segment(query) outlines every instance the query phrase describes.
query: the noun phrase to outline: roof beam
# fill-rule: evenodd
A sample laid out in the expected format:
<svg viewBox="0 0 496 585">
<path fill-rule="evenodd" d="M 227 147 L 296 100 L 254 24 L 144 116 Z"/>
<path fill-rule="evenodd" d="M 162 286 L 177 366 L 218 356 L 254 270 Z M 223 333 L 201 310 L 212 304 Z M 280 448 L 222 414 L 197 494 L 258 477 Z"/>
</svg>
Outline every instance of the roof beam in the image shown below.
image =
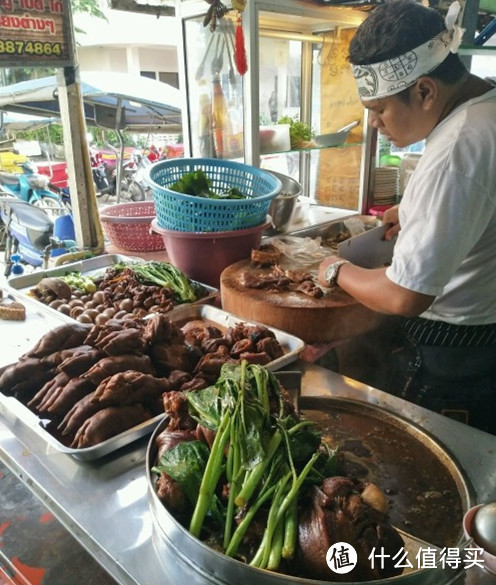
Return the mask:
<svg viewBox="0 0 496 585">
<path fill-rule="evenodd" d="M 172 6 L 165 5 L 165 2 L 161 3 L 157 3 L 157 0 L 150 0 L 147 4 L 146 0 L 111 0 L 111 8 L 120 10 L 154 15 L 158 17 L 163 16 L 175 16 L 175 8 Z"/>
</svg>

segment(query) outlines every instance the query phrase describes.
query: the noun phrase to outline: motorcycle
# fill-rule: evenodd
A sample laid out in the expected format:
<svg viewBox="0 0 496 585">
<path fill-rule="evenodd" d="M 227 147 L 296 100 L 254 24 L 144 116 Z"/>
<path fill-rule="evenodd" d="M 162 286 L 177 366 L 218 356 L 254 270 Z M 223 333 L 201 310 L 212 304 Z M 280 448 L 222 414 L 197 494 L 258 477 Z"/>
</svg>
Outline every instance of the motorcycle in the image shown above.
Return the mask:
<svg viewBox="0 0 496 585">
<path fill-rule="evenodd" d="M 137 149 L 132 153 L 132 158 L 125 167 L 124 179 L 127 183 L 127 188 L 124 190 L 129 194 L 129 198 L 133 201 L 142 201 L 146 199 L 151 199 L 151 189 L 144 179 L 145 170 L 153 163 L 145 156 L 144 157 L 141 150 Z"/>
<path fill-rule="evenodd" d="M 53 217 L 43 209 L 12 197 L 1 197 L 0 202 L 0 216 L 5 225 L 4 276 L 8 278 L 12 273 L 21 275 L 24 271 L 24 264 L 28 264 L 35 268 L 39 267 L 48 268 L 51 262 L 57 265 L 68 255 L 74 260 L 74 249 L 76 245 L 74 223 L 70 213 Z"/>
<path fill-rule="evenodd" d="M 108 197 L 117 195 L 117 167 L 112 167 L 103 159 L 102 154 L 94 150 L 90 152 L 90 157 L 93 179 L 98 197 Z M 123 163 L 121 175 L 120 198 L 123 201 L 143 201 L 146 197 L 146 189 L 140 175 L 139 181 L 136 176 L 139 169 L 137 160 L 133 153 L 133 157 Z"/>
<path fill-rule="evenodd" d="M 11 173 L 0 171 L 0 194 L 9 195 L 19 200 L 42 209 L 54 216 L 64 214 L 70 207 L 70 200 L 68 194 L 57 188 L 51 189 L 49 177 L 38 172 L 36 165 L 29 160 L 18 165 L 23 172 L 17 173 Z"/>
<path fill-rule="evenodd" d="M 103 159 L 102 155 L 99 151 L 92 147 L 90 147 L 90 161 L 93 179 L 98 197 L 108 194 L 110 194 L 112 190 L 111 186 L 111 182 L 108 178 L 112 176 L 107 171 L 107 164 Z"/>
</svg>

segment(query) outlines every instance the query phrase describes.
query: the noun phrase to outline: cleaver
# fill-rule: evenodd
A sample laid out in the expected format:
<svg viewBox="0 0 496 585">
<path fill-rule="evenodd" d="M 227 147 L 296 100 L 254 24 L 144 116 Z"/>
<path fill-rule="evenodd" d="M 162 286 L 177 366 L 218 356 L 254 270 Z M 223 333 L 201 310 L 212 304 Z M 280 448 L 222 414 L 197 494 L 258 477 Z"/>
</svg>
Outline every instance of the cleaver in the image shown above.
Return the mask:
<svg viewBox="0 0 496 585">
<path fill-rule="evenodd" d="M 348 260 L 360 267 L 369 268 L 375 268 L 391 262 L 396 238 L 389 241 L 384 239 L 384 235 L 390 226 L 390 224 L 385 224 L 366 231 L 341 242 L 337 245 L 338 255 L 344 259 Z"/>
</svg>

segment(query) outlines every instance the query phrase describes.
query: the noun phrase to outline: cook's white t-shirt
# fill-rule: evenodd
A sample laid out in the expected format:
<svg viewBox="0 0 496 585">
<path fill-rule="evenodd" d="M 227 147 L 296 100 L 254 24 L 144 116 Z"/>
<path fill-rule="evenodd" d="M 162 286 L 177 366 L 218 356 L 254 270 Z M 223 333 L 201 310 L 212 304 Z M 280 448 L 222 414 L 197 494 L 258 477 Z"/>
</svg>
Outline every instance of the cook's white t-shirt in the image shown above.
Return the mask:
<svg viewBox="0 0 496 585">
<path fill-rule="evenodd" d="M 392 263 L 386 272 L 389 279 L 404 288 L 437 297 L 422 317 L 459 324 L 472 325 L 496 323 L 496 88 L 461 105 L 442 121 L 427 138 L 424 152 L 408 184 L 399 208 L 401 229 L 396 244 Z"/>
</svg>

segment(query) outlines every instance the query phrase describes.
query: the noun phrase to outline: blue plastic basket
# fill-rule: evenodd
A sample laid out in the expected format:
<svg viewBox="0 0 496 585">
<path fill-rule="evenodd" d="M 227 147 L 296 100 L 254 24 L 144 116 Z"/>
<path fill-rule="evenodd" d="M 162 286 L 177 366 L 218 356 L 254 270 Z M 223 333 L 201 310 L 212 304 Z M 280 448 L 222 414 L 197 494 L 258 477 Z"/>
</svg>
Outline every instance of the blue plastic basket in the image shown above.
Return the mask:
<svg viewBox="0 0 496 585">
<path fill-rule="evenodd" d="M 272 201 L 282 189 L 282 182 L 269 172 L 245 164 L 227 160 L 199 158 L 185 158 L 168 160 L 156 163 L 149 168 L 145 179 L 152 189 L 158 225 L 164 229 L 193 232 L 206 232 L 240 230 L 256 226 L 266 222 L 267 213 Z M 243 199 L 212 199 L 178 193 L 167 188 L 176 182 L 185 174 L 201 168 L 211 182 L 212 191 L 222 192 L 232 187 L 238 188 L 247 198 Z"/>
</svg>

